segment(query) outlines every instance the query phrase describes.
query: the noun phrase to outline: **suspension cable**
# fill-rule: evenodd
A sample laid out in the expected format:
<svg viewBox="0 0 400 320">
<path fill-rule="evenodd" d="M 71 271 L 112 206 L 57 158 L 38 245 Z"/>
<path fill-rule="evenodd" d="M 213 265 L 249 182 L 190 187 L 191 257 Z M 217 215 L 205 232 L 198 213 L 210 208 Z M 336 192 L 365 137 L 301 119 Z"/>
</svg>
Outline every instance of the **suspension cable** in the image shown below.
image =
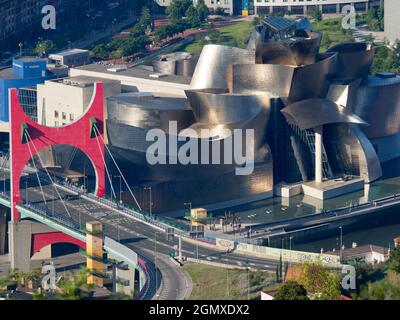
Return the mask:
<svg viewBox="0 0 400 320">
<path fill-rule="evenodd" d="M 142 210 L 140 205 L 139 204 L 130 187 L 118 165 L 115 159 L 111 153 L 100 132 L 96 125 L 94 125 L 95 130 L 99 137 L 101 138 L 104 145 L 113 162 L 117 169 L 124 182 L 127 187 L 139 210 Z"/>
<path fill-rule="evenodd" d="M 47 203 L 45 198 L 44 195 L 43 189 L 40 180 L 37 167 L 36 166 L 35 162 L 30 146 L 29 142 L 27 143 L 27 144 L 31 159 L 35 169 L 35 173 L 38 180 L 39 185 L 44 202 L 47 208 Z M 27 132 L 25 132 L 25 139 L 27 139 L 29 141 L 27 135 Z"/>
<path fill-rule="evenodd" d="M 107 165 L 106 166 L 104 155 L 101 149 L 101 147 L 98 139 L 96 137 L 96 141 L 98 145 L 99 151 L 103 160 L 107 176 L 110 183 L 110 185 L 112 193 L 113 194 L 115 199 L 117 198 L 113 185 L 112 181 L 110 177 L 109 171 Z M 96 128 L 95 125 L 94 128 Z"/>
<path fill-rule="evenodd" d="M 74 147 L 73 146 L 73 150 L 71 154 L 69 159 L 68 160 L 66 165 L 66 169 L 69 170 L 76 155 L 78 148 Z"/>
<path fill-rule="evenodd" d="M 39 161 L 42 166 L 45 170 L 46 173 L 52 184 L 52 185 L 56 192 L 58 196 L 61 201 L 63 206 L 70 218 L 72 218 L 72 217 L 67 207 L 58 190 L 46 167 L 43 164 L 40 154 L 37 149 L 35 145 L 28 132 L 24 133 L 27 135 L 28 135 L 29 139 L 32 143 L 34 149 L 39 159 Z M 43 189 L 42 192 L 43 194 Z"/>
</svg>

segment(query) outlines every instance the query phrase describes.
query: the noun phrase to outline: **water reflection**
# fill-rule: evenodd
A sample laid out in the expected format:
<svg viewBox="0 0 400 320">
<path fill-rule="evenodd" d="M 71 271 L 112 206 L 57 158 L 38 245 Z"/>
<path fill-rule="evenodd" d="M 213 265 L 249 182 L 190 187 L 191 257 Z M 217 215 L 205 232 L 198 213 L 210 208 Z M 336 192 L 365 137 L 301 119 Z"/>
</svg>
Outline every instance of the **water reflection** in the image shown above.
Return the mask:
<svg viewBox="0 0 400 320">
<path fill-rule="evenodd" d="M 400 193 L 400 177 L 396 177 L 377 181 L 369 185 L 365 185 L 365 190 L 351 193 L 324 201 L 310 197 L 311 196 L 300 195 L 289 198 L 282 198 L 278 197 L 271 199 L 259 201 L 244 205 L 232 207 L 228 209 L 212 211 L 215 216 L 222 216 L 227 211 L 231 211 L 244 222 L 250 222 L 248 216 L 252 215 L 251 221 L 255 224 L 269 222 L 285 221 L 297 217 L 313 214 L 317 214 L 324 210 L 331 210 L 358 204 L 362 204 L 367 202 L 395 194 Z"/>
</svg>

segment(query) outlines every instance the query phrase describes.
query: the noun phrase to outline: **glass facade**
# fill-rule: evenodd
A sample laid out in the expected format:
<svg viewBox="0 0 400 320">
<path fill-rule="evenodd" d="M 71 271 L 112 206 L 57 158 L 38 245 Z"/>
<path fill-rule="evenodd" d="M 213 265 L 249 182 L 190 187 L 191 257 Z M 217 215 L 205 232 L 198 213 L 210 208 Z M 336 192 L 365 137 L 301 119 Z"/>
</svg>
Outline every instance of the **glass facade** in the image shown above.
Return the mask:
<svg viewBox="0 0 400 320">
<path fill-rule="evenodd" d="M 38 122 L 37 103 L 37 92 L 36 88 L 30 87 L 25 87 L 27 88 L 22 88 L 18 89 L 18 94 L 20 103 L 24 111 L 33 121 Z"/>
</svg>

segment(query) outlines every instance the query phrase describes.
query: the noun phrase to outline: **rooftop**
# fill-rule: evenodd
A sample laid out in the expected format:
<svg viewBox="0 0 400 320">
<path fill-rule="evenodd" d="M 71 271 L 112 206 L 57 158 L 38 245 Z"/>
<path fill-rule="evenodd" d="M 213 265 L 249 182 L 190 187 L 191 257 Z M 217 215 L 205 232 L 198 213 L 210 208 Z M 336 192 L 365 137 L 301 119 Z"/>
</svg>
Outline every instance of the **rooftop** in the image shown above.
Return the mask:
<svg viewBox="0 0 400 320">
<path fill-rule="evenodd" d="M 190 110 L 190 109 L 185 98 L 171 97 L 158 96 L 150 93 L 139 92 L 137 93 L 128 93 L 122 94 L 115 96 L 109 97 L 108 100 L 115 101 L 123 104 L 129 107 L 137 107 L 145 109 L 166 110 Z"/>
<path fill-rule="evenodd" d="M 17 79 L 19 78 L 14 75 L 11 67 L 9 67 L 1 70 L 0 71 L 0 79 Z"/>
<path fill-rule="evenodd" d="M 63 78 L 52 80 L 48 82 L 59 83 L 65 85 L 84 87 L 91 86 L 95 83 L 100 82 L 107 84 L 110 83 L 120 83 L 120 82 L 116 80 L 100 78 L 96 77 L 84 76 L 75 76 L 73 77 Z"/>
<path fill-rule="evenodd" d="M 126 68 L 119 68 L 117 72 L 109 70 L 116 67 L 111 65 L 106 65 L 98 63 L 81 66 L 73 69 L 80 70 L 84 70 L 86 71 L 117 76 L 121 76 L 137 78 L 146 79 L 154 81 L 159 81 L 164 82 L 175 83 L 185 85 L 190 85 L 191 79 L 190 77 L 186 77 L 174 75 L 164 75 L 157 78 L 150 77 L 156 73 L 154 72 L 140 67 Z"/>
<path fill-rule="evenodd" d="M 14 61 L 27 62 L 45 62 L 46 60 L 41 58 L 30 56 L 21 56 L 23 57 L 19 57 L 13 60 L 16 60 Z"/>
<path fill-rule="evenodd" d="M 295 25 L 296 23 L 295 21 L 276 16 L 268 16 L 264 19 L 263 23 L 267 26 L 271 28 L 276 31 L 283 31 L 288 29 Z"/>
<path fill-rule="evenodd" d="M 388 253 L 388 249 L 386 248 L 374 245 L 361 245 L 363 246 L 358 246 L 354 248 L 347 248 L 342 250 L 342 254 L 344 258 L 349 258 L 355 256 L 364 255 L 368 253 L 378 253 L 383 255 L 387 255 Z M 340 255 L 340 251 L 338 250 L 334 252 L 329 252 L 329 254 Z"/>
</svg>

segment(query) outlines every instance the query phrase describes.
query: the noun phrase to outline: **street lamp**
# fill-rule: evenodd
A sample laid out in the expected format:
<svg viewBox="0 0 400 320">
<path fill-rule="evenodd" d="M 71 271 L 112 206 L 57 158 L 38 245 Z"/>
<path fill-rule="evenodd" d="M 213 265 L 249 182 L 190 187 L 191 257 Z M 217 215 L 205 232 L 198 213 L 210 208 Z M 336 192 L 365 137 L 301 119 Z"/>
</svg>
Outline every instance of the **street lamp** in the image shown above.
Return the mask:
<svg viewBox="0 0 400 320">
<path fill-rule="evenodd" d="M 149 196 L 150 194 L 149 201 L 149 211 L 151 217 L 152 215 L 152 205 L 153 207 L 152 198 L 152 188 L 150 187 L 144 187 L 144 190 L 149 190 Z"/>
<path fill-rule="evenodd" d="M 257 216 L 257 214 L 251 214 L 253 215 L 248 215 L 248 218 L 250 218 L 250 224 L 249 233 L 249 237 L 247 238 L 251 239 L 252 230 L 252 226 L 253 218 Z"/>
<path fill-rule="evenodd" d="M 117 178 L 119 178 L 119 203 L 122 204 L 122 179 L 121 175 L 116 175 L 112 177 Z"/>
<path fill-rule="evenodd" d="M 162 232 L 158 232 L 156 230 L 154 233 L 154 261 L 155 269 L 156 285 L 156 292 L 157 290 L 158 283 L 157 266 L 157 234 L 162 234 Z"/>
</svg>

